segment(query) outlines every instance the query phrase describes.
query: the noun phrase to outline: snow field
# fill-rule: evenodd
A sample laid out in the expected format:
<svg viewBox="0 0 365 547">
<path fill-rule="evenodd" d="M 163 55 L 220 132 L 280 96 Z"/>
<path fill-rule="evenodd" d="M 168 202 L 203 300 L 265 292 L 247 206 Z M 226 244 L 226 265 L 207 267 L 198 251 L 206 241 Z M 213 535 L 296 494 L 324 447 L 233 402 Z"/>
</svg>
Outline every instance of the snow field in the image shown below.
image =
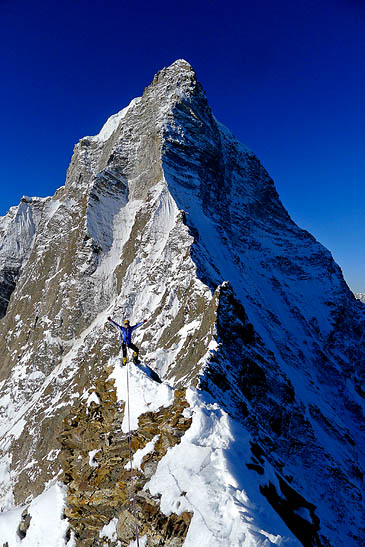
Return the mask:
<svg viewBox="0 0 365 547">
<path fill-rule="evenodd" d="M 168 515 L 174 512 L 179 514 L 185 511 L 193 511 L 193 516 L 184 546 L 193 547 L 197 545 L 213 547 L 228 545 L 234 547 L 266 545 L 285 545 L 296 546 L 300 544 L 258 491 L 255 478 L 245 465 L 249 458 L 249 434 L 241 427 L 233 423 L 227 414 L 220 409 L 218 405 L 206 402 L 202 393 L 189 389 L 187 393 L 193 416 L 192 426 L 183 437 L 181 443 L 169 450 L 159 463 L 156 473 L 146 487 L 154 495 L 161 494 L 161 511 Z"/>
</svg>

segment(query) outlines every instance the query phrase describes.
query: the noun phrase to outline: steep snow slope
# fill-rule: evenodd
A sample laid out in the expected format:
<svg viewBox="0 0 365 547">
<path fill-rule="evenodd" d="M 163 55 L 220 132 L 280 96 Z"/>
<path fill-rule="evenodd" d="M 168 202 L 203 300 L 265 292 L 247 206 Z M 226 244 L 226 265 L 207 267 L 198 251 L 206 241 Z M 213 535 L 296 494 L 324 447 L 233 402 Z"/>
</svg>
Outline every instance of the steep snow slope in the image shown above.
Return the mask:
<svg viewBox="0 0 365 547">
<path fill-rule="evenodd" d="M 25 547 L 34 547 L 48 545 L 55 547 L 74 547 L 75 543 L 73 537 L 66 541 L 66 534 L 68 526 L 67 522 L 63 517 L 63 513 L 65 502 L 65 495 L 61 485 L 54 485 L 44 493 L 38 497 L 30 504 L 29 508 L 19 508 L 0 514 L 0 537 L 2 541 L 10 547 L 20 546 Z M 23 527 L 18 530 L 19 522 L 26 523 L 30 516 L 29 528 Z M 22 533 L 22 529 L 26 530 L 26 534 Z"/>
<path fill-rule="evenodd" d="M 59 442 L 63 418 L 75 414 L 83 393 L 95 386 L 107 363 L 114 363 L 118 350 L 115 332 L 104 325 L 110 313 L 118 320 L 149 318 L 146 326 L 135 332 L 144 365 L 153 368 L 174 393 L 185 387 L 193 423 L 179 441 L 160 456 L 148 481 L 142 468 L 139 477 L 154 500 L 160 498 L 161 515 L 194 513 L 185 540 L 186 545 L 203 544 L 229 545 L 294 544 L 316 545 L 361 544 L 361 426 L 364 389 L 361 376 L 364 359 L 364 306 L 352 296 L 329 252 L 292 222 L 277 196 L 273 182 L 254 154 L 240 143 L 213 116 L 203 90 L 189 64 L 181 60 L 159 72 L 141 97 L 109 119 L 97 137 L 85 137 L 76 145 L 65 184 L 54 197 L 40 202 L 43 214 L 34 214 L 35 201 L 23 204 L 1 219 L 5 269 L 15 258 L 17 270 L 11 281 L 12 296 L 1 324 L 0 444 L 4 468 L 13 488 L 4 487 L 4 508 L 30 501 L 58 476 L 67 449 Z M 136 406 L 144 408 L 147 385 L 143 374 L 135 373 Z M 159 451 L 146 437 L 144 458 Z M 160 415 L 153 403 L 158 384 L 151 385 L 151 414 Z M 80 452 L 80 461 L 91 462 L 89 451 Z M 113 518 L 121 520 L 122 506 L 116 506 Z M 22 213 L 21 232 L 14 219 L 26 207 Z M 106 451 L 103 442 L 89 450 Z M 136 431 L 144 433 L 143 417 Z M 126 395 L 116 390 L 121 405 Z M 15 250 L 18 237 L 22 251 Z M 236 516 L 227 524 L 227 514 Z"/>
</svg>

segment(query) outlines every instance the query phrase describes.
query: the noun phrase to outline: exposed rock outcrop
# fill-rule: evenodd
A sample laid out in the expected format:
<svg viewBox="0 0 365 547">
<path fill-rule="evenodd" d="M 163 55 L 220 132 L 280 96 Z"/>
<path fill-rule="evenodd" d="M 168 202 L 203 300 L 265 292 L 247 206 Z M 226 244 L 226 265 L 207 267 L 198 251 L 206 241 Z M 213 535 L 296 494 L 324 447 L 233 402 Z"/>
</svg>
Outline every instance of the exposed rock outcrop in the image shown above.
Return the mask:
<svg viewBox="0 0 365 547">
<path fill-rule="evenodd" d="M 159 500 L 152 497 L 144 487 L 156 469 L 158 462 L 170 448 L 180 442 L 181 437 L 191 424 L 191 418 L 184 417 L 183 410 L 189 406 L 184 397 L 184 390 L 175 390 L 174 404 L 155 413 L 151 412 L 140 415 L 138 423 L 138 430 L 131 433 L 131 449 L 134 454 L 153 441 L 153 449 L 144 456 L 138 469 L 130 469 L 129 434 L 122 432 L 125 405 L 118 402 L 113 381 L 107 379 L 112 370 L 110 367 L 103 370 L 90 394 L 92 399 L 89 405 L 83 400 L 72 409 L 72 414 L 64 419 L 62 432 L 59 437 L 61 446 L 62 480 L 68 486 L 66 514 L 74 531 L 78 545 L 88 547 L 97 544 L 98 539 L 102 537 L 101 529 L 114 518 L 118 518 L 118 538 L 124 546 L 134 539 L 136 534 L 132 499 L 135 491 L 137 520 L 140 536 L 148 535 L 148 545 L 152 547 L 165 545 L 177 547 L 182 544 L 188 529 L 192 515 L 187 512 L 166 516 L 159 510 Z"/>
</svg>

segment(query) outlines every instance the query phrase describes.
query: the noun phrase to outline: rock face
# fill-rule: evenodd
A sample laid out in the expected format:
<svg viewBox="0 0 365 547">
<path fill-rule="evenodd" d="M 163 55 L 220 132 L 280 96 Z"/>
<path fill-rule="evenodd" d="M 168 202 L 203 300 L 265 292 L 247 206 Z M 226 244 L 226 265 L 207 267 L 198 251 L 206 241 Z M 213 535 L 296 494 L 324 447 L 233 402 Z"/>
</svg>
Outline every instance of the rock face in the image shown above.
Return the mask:
<svg viewBox="0 0 365 547">
<path fill-rule="evenodd" d="M 27 262 L 33 245 L 35 235 L 42 216 L 45 204 L 45 200 L 39 199 L 32 200 L 24 195 L 18 207 L 12 207 L 3 219 L 0 229 L 0 319 L 5 315 L 8 305 L 10 297 L 15 288 L 18 277 L 23 265 Z"/>
<path fill-rule="evenodd" d="M 147 444 L 153 442 L 153 451 L 146 454 L 139 470 L 131 472 L 128 436 L 122 430 L 125 404 L 120 405 L 112 381 L 108 379 L 113 369 L 109 367 L 103 371 L 89 397 L 89 405 L 82 401 L 73 410 L 73 416 L 65 419 L 59 439 L 62 447 L 61 461 L 63 469 L 62 481 L 68 485 L 66 514 L 80 544 L 92 545 L 95 539 L 95 531 L 99 531 L 117 515 L 119 522 L 119 538 L 126 544 L 133 540 L 135 533 L 134 516 L 130 502 L 131 490 L 133 479 L 140 535 L 148 535 L 150 545 L 182 545 L 188 529 L 192 515 L 186 511 L 180 515 L 172 514 L 167 517 L 160 512 L 158 499 L 155 499 L 143 488 L 156 469 L 158 462 L 165 454 L 169 448 L 177 444 L 184 433 L 191 425 L 191 418 L 184 417 L 183 410 L 189 406 L 184 397 L 184 391 L 174 390 L 174 404 L 155 413 L 151 412 L 144 413 L 139 419 L 139 429 L 133 436 L 131 447 L 133 453 L 145 449 Z"/>
<path fill-rule="evenodd" d="M 82 138 L 75 148 L 65 184 L 51 199 L 25 198 L 0 219 L 0 325 L 1 453 L 10 481 L 3 485 L 4 506 L 26 504 L 57 478 L 67 485 L 66 512 L 72 533 L 77 545 L 97 545 L 109 521 L 117 524 L 111 545 L 128 545 L 134 538 L 134 518 L 128 490 L 131 482 L 125 421 L 125 398 L 110 379 L 120 366 L 116 334 L 106 323 L 107 316 L 136 322 L 146 316 L 149 323 L 137 331 L 135 341 L 141 349 L 142 365 L 151 367 L 172 393 L 163 406 L 153 394 L 159 383 L 144 384 L 142 368 L 137 370 L 133 386 L 143 385 L 144 392 L 134 400 L 146 402 L 133 427 L 133 452 L 150 447 L 135 470 L 136 519 L 148 545 L 236 545 L 286 542 L 290 545 L 362 545 L 361 516 L 362 477 L 360 431 L 364 391 L 363 377 L 365 312 L 363 304 L 352 295 L 330 253 L 311 236 L 293 223 L 280 201 L 271 178 L 253 153 L 241 144 L 213 116 L 203 90 L 189 64 L 181 60 L 159 72 L 141 97 L 110 118 L 97 136 Z M 196 457 L 189 465 L 185 447 Z"/>
</svg>

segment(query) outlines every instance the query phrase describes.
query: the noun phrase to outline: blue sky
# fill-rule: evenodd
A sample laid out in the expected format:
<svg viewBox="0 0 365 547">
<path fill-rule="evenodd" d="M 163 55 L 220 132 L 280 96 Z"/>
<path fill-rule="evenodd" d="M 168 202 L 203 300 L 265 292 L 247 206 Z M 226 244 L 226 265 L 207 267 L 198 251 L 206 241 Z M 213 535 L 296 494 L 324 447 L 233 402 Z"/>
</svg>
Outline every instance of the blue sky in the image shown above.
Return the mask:
<svg viewBox="0 0 365 547">
<path fill-rule="evenodd" d="M 204 87 L 214 113 L 243 142 L 256 153 L 275 181 L 280 197 L 294 220 L 329 248 L 353 291 L 365 291 L 365 196 L 364 179 L 365 5 L 361 0 L 283 1 L 160 1 L 152 2 L 73 0 L 54 1 L 0 0 L 1 87 L 2 125 L 0 148 L 2 155 L 0 215 L 24 195 L 50 196 L 64 181 L 74 145 L 82 136 L 96 134 L 109 116 L 124 107 L 150 83 L 156 71 L 181 57 L 191 63 Z"/>
</svg>

